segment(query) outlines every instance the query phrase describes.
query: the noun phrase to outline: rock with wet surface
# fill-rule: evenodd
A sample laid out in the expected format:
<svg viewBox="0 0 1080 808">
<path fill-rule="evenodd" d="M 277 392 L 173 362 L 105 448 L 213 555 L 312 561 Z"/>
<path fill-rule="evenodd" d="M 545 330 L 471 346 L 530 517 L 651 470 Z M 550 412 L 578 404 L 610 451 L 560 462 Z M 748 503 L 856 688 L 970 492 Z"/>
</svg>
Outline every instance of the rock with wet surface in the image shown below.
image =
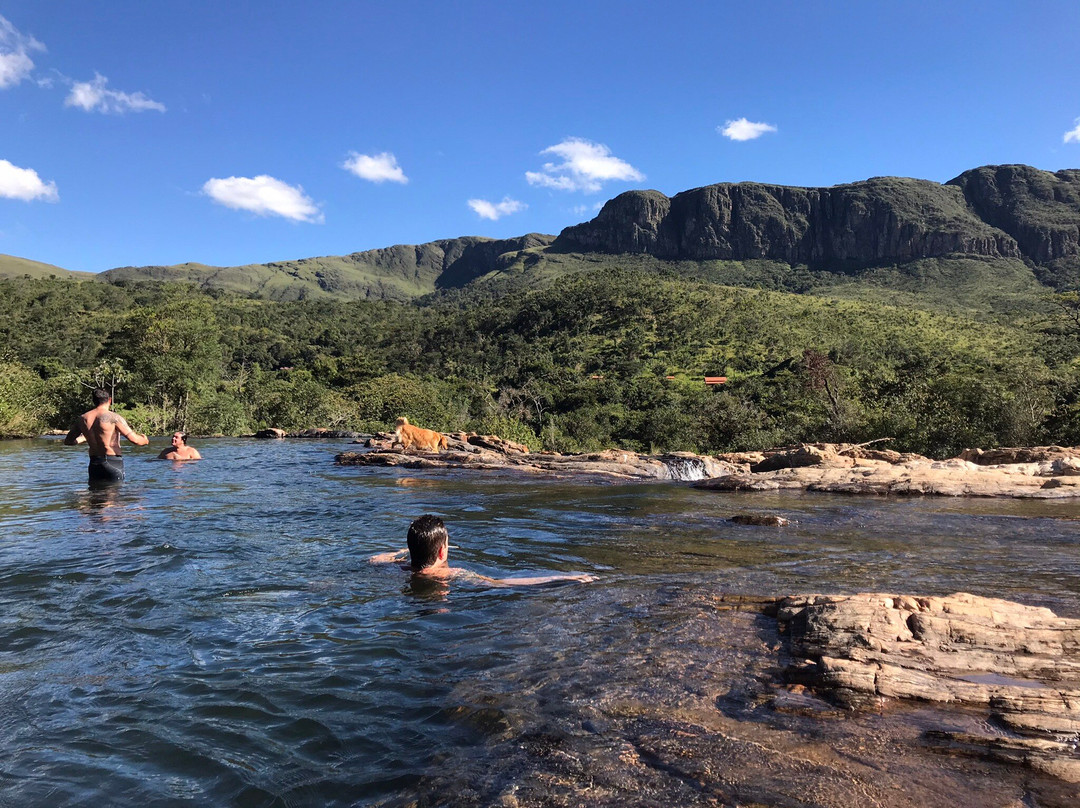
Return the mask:
<svg viewBox="0 0 1080 808">
<path fill-rule="evenodd" d="M 737 525 L 758 526 L 781 527 L 791 525 L 791 520 L 785 517 L 773 514 L 761 514 L 748 513 L 744 514 L 737 514 L 731 517 L 729 521 Z"/>
<path fill-rule="evenodd" d="M 927 739 L 941 741 L 953 751 L 1021 762 L 1069 782 L 1080 783 L 1080 625 L 1080 620 L 1060 618 L 1048 609 L 960 593 L 945 597 L 919 597 L 878 594 L 838 595 L 807 595 L 784 598 L 765 611 L 776 616 L 787 639 L 785 678 L 826 693 L 845 704 L 861 705 L 877 697 L 986 707 L 999 730 L 980 736 L 938 728 Z"/>
<path fill-rule="evenodd" d="M 782 598 L 717 594 L 673 586 L 660 603 L 646 609 L 638 603 L 591 601 L 568 646 L 565 627 L 549 622 L 536 624 L 528 643 L 536 651 L 512 655 L 490 676 L 461 678 L 448 698 L 450 719 L 481 738 L 471 755 L 441 762 L 417 783 L 417 804 L 459 808 L 502 805 L 520 808 L 660 806 L 779 806 L 794 808 L 1075 808 L 1077 786 L 1047 772 L 1054 767 L 1031 768 L 1017 732 L 986 736 L 985 707 L 872 697 L 889 706 L 860 711 L 822 699 L 812 687 L 778 682 L 776 662 L 786 643 L 775 618 Z M 549 655 L 553 635 L 559 636 L 564 653 Z M 589 664 L 599 646 L 609 664 Z"/>
</svg>

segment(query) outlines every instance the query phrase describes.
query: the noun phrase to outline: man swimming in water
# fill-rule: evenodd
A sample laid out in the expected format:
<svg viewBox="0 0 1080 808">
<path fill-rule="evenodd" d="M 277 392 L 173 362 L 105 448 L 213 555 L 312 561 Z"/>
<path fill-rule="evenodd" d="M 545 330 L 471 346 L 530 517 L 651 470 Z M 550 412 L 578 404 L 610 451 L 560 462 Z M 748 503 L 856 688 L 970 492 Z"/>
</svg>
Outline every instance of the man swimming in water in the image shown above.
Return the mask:
<svg viewBox="0 0 1080 808">
<path fill-rule="evenodd" d="M 401 566 L 415 575 L 433 579 L 445 579 L 461 577 L 495 586 L 520 586 L 544 584 L 560 581 L 590 582 L 596 580 L 594 575 L 572 573 L 543 576 L 496 579 L 459 568 L 450 567 L 448 561 L 449 538 L 448 532 L 442 519 L 431 514 L 418 517 L 409 527 L 407 538 L 408 548 L 400 551 L 376 554 L 369 559 L 370 563 L 393 563 L 409 559 L 409 564 Z"/>
<path fill-rule="evenodd" d="M 178 430 L 173 435 L 171 441 L 171 446 L 162 450 L 157 459 L 163 459 L 176 461 L 197 460 L 202 459 L 201 454 L 193 447 L 187 445 L 187 434 Z"/>
<path fill-rule="evenodd" d="M 97 388 L 92 391 L 93 408 L 76 419 L 64 440 L 64 445 L 76 445 L 82 437 L 87 443 L 89 458 L 88 476 L 90 484 L 122 482 L 125 478 L 119 440 L 121 434 L 134 445 L 143 446 L 149 442 L 148 437 L 132 430 L 124 418 L 110 410 L 112 399 L 108 391 L 102 388 Z"/>
</svg>

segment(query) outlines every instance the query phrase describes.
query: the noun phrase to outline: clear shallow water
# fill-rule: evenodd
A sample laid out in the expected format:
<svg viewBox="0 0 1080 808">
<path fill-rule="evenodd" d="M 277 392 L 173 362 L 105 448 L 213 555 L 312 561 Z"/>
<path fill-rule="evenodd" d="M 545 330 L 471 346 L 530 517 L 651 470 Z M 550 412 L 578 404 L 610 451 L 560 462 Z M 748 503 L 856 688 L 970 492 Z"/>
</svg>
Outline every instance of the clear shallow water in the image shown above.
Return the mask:
<svg viewBox="0 0 1080 808">
<path fill-rule="evenodd" d="M 505 802 L 518 779 L 541 783 L 534 760 L 551 761 L 552 738 L 573 738 L 581 757 L 625 765 L 628 724 L 614 726 L 624 701 L 715 712 L 710 682 L 731 682 L 756 654 L 728 644 L 708 603 L 717 594 L 880 591 L 940 594 L 961 590 L 1049 606 L 1062 615 L 1080 614 L 1080 503 L 918 499 L 885 500 L 807 495 L 717 494 L 671 484 L 630 485 L 334 467 L 341 442 L 205 441 L 203 462 L 180 464 L 150 460 L 162 446 L 127 453 L 128 483 L 105 494 L 86 490 L 85 453 L 50 440 L 0 444 L 0 805 L 402 805 L 420 793 L 423 804 Z M 452 563 L 501 577 L 553 570 L 590 571 L 600 577 L 594 584 L 489 590 L 466 584 L 417 590 L 398 568 L 367 564 L 374 552 L 403 547 L 408 521 L 425 511 L 442 514 L 451 530 Z M 782 513 L 798 522 L 786 529 L 734 526 L 724 520 L 742 512 Z M 684 781 L 659 779 L 640 803 L 686 801 Z M 571 768 L 563 776 L 577 786 L 597 775 Z M 433 795 L 453 769 L 453 797 Z"/>
</svg>

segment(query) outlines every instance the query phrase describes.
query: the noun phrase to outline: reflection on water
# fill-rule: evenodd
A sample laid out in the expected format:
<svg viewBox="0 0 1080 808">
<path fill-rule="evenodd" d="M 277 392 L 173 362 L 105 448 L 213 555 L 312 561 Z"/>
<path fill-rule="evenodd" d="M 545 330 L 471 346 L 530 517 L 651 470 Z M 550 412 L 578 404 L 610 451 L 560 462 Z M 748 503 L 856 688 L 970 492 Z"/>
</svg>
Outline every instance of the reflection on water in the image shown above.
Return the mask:
<svg viewBox="0 0 1080 808">
<path fill-rule="evenodd" d="M 842 716 L 810 695 L 775 691 L 768 674 L 777 640 L 755 615 L 715 611 L 714 595 L 873 590 L 940 594 L 961 590 L 1048 606 L 1059 613 L 1080 616 L 1078 503 L 861 499 L 808 495 L 723 495 L 670 484 L 622 485 L 337 468 L 330 463 L 339 443 L 208 441 L 201 464 L 152 462 L 159 447 L 128 453 L 126 484 L 101 492 L 86 489 L 85 453 L 39 441 L 0 443 L 0 723 L 6 750 L 0 769 L 0 803 L 16 805 L 294 805 L 433 804 L 690 804 L 861 805 L 890 792 L 894 805 L 937 805 L 933 793 L 952 795 L 951 805 L 1055 804 L 1051 786 L 978 761 L 956 762 L 918 746 L 918 710 Z M 491 576 L 585 570 L 601 577 L 591 585 L 489 590 L 471 583 L 415 581 L 395 566 L 368 565 L 368 555 L 402 547 L 409 520 L 425 512 L 441 513 L 450 528 L 455 563 Z M 798 523 L 783 529 L 731 525 L 738 512 L 782 513 Z"/>
</svg>

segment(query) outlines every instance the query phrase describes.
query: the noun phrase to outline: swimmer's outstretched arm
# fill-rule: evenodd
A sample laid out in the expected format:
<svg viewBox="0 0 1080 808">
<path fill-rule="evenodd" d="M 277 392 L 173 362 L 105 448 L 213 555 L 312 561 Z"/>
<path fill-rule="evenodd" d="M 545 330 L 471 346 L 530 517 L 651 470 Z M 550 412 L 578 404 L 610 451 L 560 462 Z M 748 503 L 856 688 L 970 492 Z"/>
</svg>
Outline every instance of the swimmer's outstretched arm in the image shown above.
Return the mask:
<svg viewBox="0 0 1080 808">
<path fill-rule="evenodd" d="M 409 552 L 407 548 L 401 550 L 376 554 L 369 558 L 369 563 L 394 563 L 406 560 L 408 558 Z"/>
<path fill-rule="evenodd" d="M 475 577 L 493 586 L 502 587 L 529 586 L 559 582 L 576 582 L 587 583 L 597 580 L 597 576 L 583 573 L 562 573 L 543 576 L 529 577 L 497 578 L 492 578 L 474 573 L 470 573 L 469 577 Z"/>
</svg>

